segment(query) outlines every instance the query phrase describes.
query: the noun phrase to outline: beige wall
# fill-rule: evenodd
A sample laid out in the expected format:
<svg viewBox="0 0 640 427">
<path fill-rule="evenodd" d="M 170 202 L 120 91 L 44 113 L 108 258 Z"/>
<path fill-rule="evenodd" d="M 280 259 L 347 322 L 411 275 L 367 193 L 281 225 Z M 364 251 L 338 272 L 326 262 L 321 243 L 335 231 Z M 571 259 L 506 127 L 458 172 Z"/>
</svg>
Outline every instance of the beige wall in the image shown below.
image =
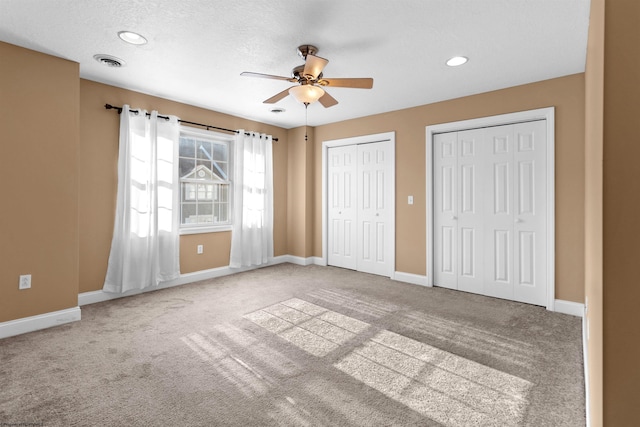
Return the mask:
<svg viewBox="0 0 640 427">
<path fill-rule="evenodd" d="M 180 270 L 181 274 L 195 272 L 220 267 L 228 266 L 229 260 L 231 241 L 231 231 L 223 232 L 185 235 L 182 235 L 180 239 Z M 203 254 L 197 254 L 197 245 L 203 245 Z"/>
<path fill-rule="evenodd" d="M 585 264 L 585 281 L 589 338 L 587 342 L 588 370 L 590 385 L 590 416 L 593 427 L 637 425 L 638 421 L 638 398 L 640 379 L 640 343 L 636 337 L 640 318 L 637 303 L 640 299 L 636 268 L 637 261 L 640 257 L 640 222 L 640 203 L 636 195 L 640 193 L 640 182 L 637 164 L 640 152 L 635 126 L 640 113 L 640 56 L 636 44 L 640 37 L 638 18 L 640 14 L 640 3 L 632 1 L 592 0 L 586 73 L 586 143 Z"/>
<path fill-rule="evenodd" d="M 376 133 L 395 131 L 396 135 L 396 271 L 426 275 L 425 126 L 545 107 L 555 106 L 556 132 L 556 299 L 584 302 L 584 73 L 418 107 L 321 126 L 315 128 L 314 156 L 315 160 L 315 208 L 313 212 L 314 232 L 314 256 L 322 256 L 321 181 L 321 147 L 323 141 Z M 408 195 L 414 195 L 414 204 L 409 206 L 406 202 Z"/>
<path fill-rule="evenodd" d="M 585 280 L 586 320 L 589 332 L 586 343 L 588 364 L 588 373 L 590 386 L 589 401 L 590 418 L 593 427 L 603 426 L 602 409 L 602 304 L 603 254 L 602 250 L 603 236 L 603 170 L 602 166 L 603 156 L 603 103 L 604 81 L 604 0 L 592 0 L 585 80 Z"/>
<path fill-rule="evenodd" d="M 80 200 L 79 217 L 80 239 L 80 292 L 99 290 L 103 286 L 112 237 L 117 183 L 117 170 L 119 115 L 113 110 L 106 110 L 103 106 L 107 103 L 118 106 L 125 104 L 148 110 L 157 110 L 161 113 L 175 115 L 185 120 L 232 129 L 242 128 L 270 134 L 279 139 L 273 146 L 274 172 L 274 252 L 276 256 L 287 254 L 287 173 L 288 155 L 287 130 L 280 128 L 176 102 L 86 80 L 80 80 Z M 229 265 L 230 232 L 181 236 L 180 257 L 181 272 L 185 273 Z M 199 244 L 204 244 L 204 254 L 198 255 L 194 248 Z"/>
<path fill-rule="evenodd" d="M 640 115 L 640 51 L 637 46 L 640 39 L 640 2 L 629 0 L 606 0 L 605 4 L 604 23 L 604 53 L 603 190 L 603 282 L 602 290 L 603 318 L 603 416 L 604 426 L 622 426 L 639 425 L 638 407 L 640 392 L 640 325 L 638 264 L 640 259 L 640 171 L 638 164 L 640 157 L 640 140 L 637 135 L 637 126 Z"/>
<path fill-rule="evenodd" d="M 304 258 L 312 256 L 313 246 L 313 229 L 312 216 L 314 199 L 313 194 L 314 185 L 313 166 L 314 159 L 313 154 L 313 128 L 298 127 L 288 130 L 288 145 L 289 149 L 288 158 L 288 220 L 287 233 L 289 254 Z M 305 142 L 305 133 L 308 137 Z"/>
<path fill-rule="evenodd" d="M 77 306 L 78 282 L 78 165 L 79 64 L 0 42 L 0 114 L 2 137 L 0 144 L 0 193 L 3 198 L 0 219 L 0 322 L 60 310 Z M 32 289 L 17 290 L 20 274 L 32 274 Z"/>
</svg>

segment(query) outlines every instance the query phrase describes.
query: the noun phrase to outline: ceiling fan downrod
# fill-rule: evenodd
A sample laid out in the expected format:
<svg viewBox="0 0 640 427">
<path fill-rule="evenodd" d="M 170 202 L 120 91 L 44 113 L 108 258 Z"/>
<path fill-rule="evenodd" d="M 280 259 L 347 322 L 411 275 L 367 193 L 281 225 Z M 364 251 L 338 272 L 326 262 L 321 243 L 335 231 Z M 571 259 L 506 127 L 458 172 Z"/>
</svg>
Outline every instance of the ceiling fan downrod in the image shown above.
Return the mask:
<svg viewBox="0 0 640 427">
<path fill-rule="evenodd" d="M 302 45 L 298 47 L 298 55 L 302 57 L 302 58 L 306 60 L 307 56 L 307 55 L 311 54 L 312 55 L 316 55 L 316 54 L 319 50 L 316 46 L 310 45 L 306 44 L 308 45 Z"/>
</svg>

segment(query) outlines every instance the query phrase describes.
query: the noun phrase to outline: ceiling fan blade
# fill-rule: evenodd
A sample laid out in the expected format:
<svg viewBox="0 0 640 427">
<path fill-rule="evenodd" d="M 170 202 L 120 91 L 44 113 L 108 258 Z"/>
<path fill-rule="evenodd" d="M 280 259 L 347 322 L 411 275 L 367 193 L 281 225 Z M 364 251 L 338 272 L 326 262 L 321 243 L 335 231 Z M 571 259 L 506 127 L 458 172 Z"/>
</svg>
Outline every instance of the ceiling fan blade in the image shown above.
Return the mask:
<svg viewBox="0 0 640 427">
<path fill-rule="evenodd" d="M 324 95 L 319 98 L 318 101 L 324 106 L 322 107 L 328 108 L 337 104 L 339 102 L 325 91 Z"/>
<path fill-rule="evenodd" d="M 337 87 L 357 88 L 366 89 L 371 89 L 373 85 L 373 78 L 324 78 L 317 82 L 322 86 Z"/>
<path fill-rule="evenodd" d="M 252 77 L 271 79 L 287 81 L 292 82 L 296 82 L 298 81 L 294 78 L 286 77 L 282 76 L 278 76 L 266 74 L 250 72 L 243 72 L 239 75 L 243 76 Z"/>
<path fill-rule="evenodd" d="M 286 97 L 289 93 L 289 88 L 288 88 L 284 90 L 264 101 L 262 102 L 268 104 L 273 104 L 281 100 Z"/>
<path fill-rule="evenodd" d="M 308 54 L 306 57 L 305 68 L 304 66 L 303 76 L 312 76 L 315 81 L 329 61 L 323 58 Z"/>
</svg>

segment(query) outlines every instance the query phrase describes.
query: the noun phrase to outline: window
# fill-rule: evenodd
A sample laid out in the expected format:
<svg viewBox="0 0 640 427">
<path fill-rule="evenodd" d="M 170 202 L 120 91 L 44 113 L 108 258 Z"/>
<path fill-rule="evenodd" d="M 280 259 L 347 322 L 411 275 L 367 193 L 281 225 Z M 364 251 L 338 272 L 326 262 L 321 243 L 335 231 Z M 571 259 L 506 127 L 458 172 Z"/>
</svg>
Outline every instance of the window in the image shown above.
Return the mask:
<svg viewBox="0 0 640 427">
<path fill-rule="evenodd" d="M 232 139 L 227 136 L 213 132 L 183 127 L 180 135 L 179 160 L 181 224 L 183 228 L 227 225 L 231 224 L 230 148 Z"/>
</svg>

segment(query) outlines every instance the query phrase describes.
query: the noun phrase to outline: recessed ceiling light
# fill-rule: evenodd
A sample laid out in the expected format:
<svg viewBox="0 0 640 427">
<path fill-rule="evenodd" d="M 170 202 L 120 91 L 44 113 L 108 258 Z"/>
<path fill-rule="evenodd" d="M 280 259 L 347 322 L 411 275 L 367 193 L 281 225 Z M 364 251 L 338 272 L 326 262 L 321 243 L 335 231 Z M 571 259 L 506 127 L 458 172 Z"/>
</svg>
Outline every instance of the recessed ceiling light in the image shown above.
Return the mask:
<svg viewBox="0 0 640 427">
<path fill-rule="evenodd" d="M 446 63 L 446 65 L 453 67 L 465 64 L 468 60 L 468 58 L 463 56 L 457 56 L 450 58 Z"/>
<path fill-rule="evenodd" d="M 119 38 L 128 43 L 136 45 L 142 45 L 147 43 L 147 39 L 141 35 L 137 33 L 129 31 L 119 31 L 118 34 Z"/>
</svg>

